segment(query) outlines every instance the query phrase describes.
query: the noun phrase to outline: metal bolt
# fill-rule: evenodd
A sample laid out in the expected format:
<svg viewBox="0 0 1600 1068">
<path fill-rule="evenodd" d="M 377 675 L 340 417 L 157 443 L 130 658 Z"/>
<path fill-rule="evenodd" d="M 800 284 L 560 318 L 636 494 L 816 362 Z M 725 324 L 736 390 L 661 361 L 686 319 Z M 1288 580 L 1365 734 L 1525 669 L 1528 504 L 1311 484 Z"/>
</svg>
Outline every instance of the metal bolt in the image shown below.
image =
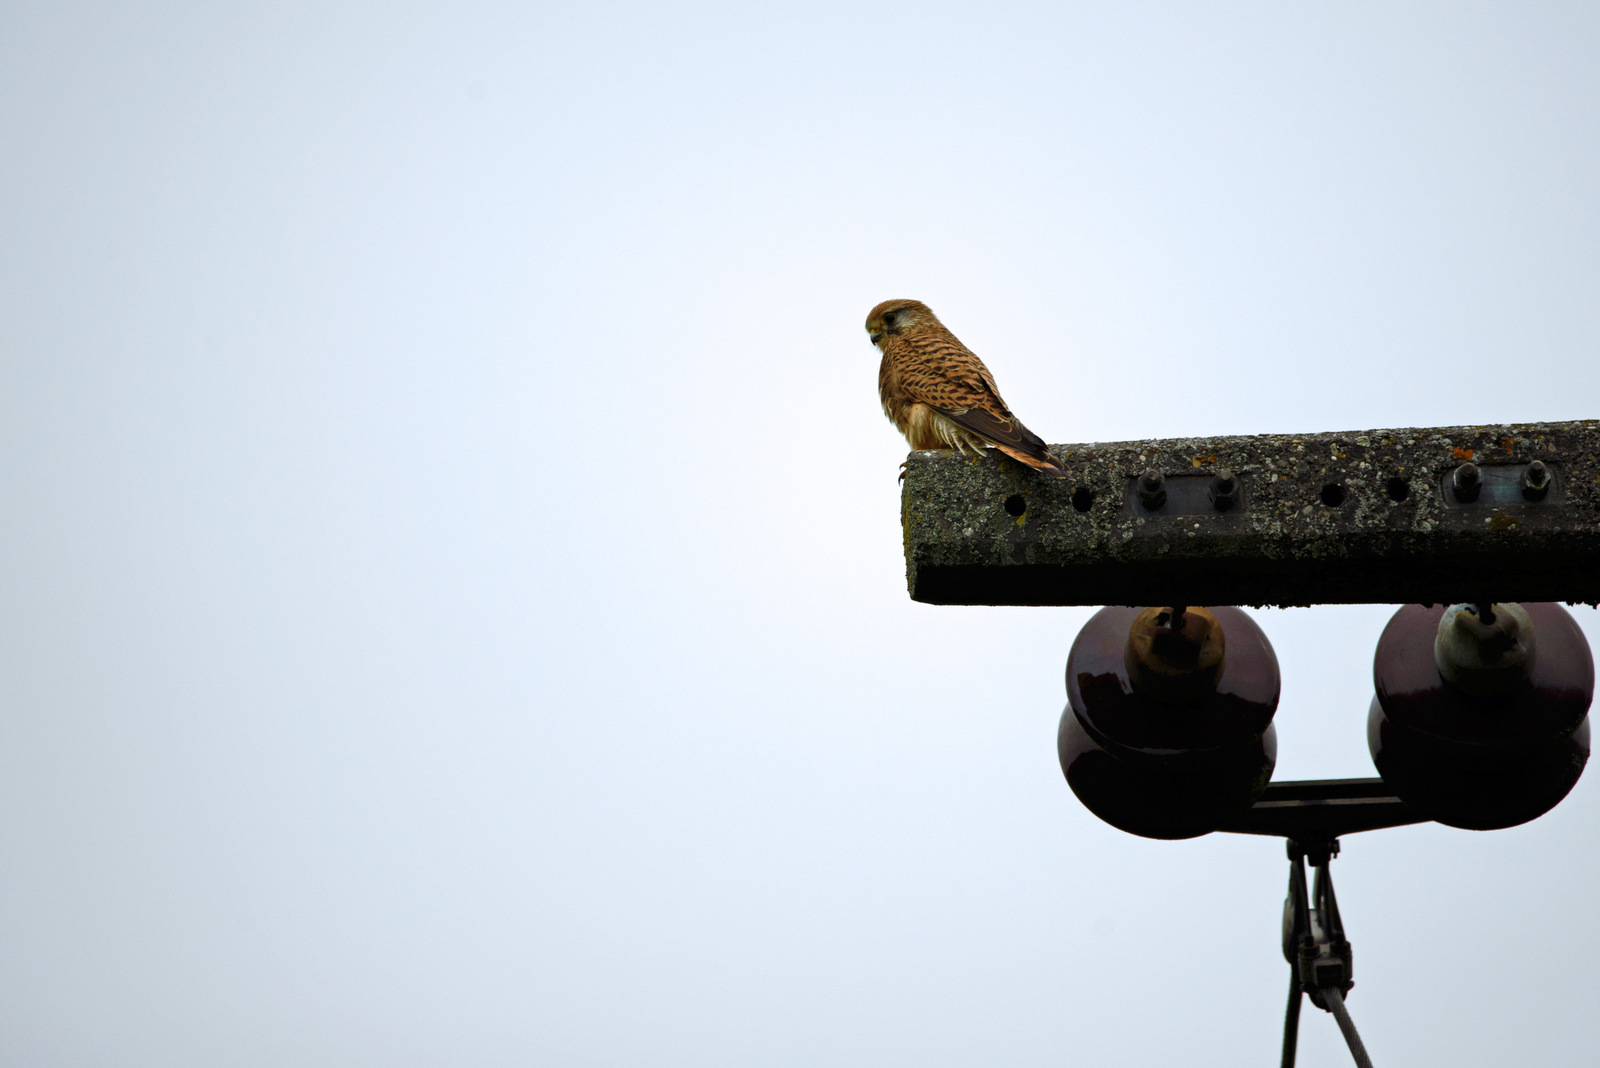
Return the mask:
<svg viewBox="0 0 1600 1068">
<path fill-rule="evenodd" d="M 1548 492 L 1551 481 L 1550 471 L 1546 464 L 1541 461 L 1535 460 L 1528 465 L 1523 474 L 1522 494 L 1525 499 L 1535 501 L 1544 499 Z"/>
<path fill-rule="evenodd" d="M 1211 479 L 1209 487 L 1209 496 L 1216 510 L 1222 512 L 1230 510 L 1239 503 L 1241 488 L 1240 480 L 1228 469 L 1224 469 Z"/>
<path fill-rule="evenodd" d="M 1166 501 L 1166 491 L 1164 479 L 1160 472 L 1152 468 L 1145 471 L 1140 477 L 1137 484 L 1139 500 L 1146 510 L 1153 511 L 1160 508 Z"/>
<path fill-rule="evenodd" d="M 1457 500 L 1463 502 L 1471 502 L 1478 498 L 1482 485 L 1481 471 L 1475 463 L 1467 462 L 1456 467 L 1452 477 L 1452 484 Z"/>
</svg>

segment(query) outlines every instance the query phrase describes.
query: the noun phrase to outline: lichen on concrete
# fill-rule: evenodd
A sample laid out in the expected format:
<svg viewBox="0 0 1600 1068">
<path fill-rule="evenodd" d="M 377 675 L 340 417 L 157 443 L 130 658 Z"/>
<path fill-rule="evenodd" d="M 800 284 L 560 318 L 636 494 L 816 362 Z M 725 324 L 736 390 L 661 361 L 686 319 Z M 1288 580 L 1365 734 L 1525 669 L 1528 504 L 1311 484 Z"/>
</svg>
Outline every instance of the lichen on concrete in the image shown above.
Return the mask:
<svg viewBox="0 0 1600 1068">
<path fill-rule="evenodd" d="M 992 451 L 979 458 L 938 451 L 911 453 L 901 503 L 909 586 L 912 598 L 933 603 L 1034 604 L 1152 604 L 1182 597 L 1195 604 L 1432 603 L 1473 599 L 1600 601 L 1600 420 L 1578 422 L 1175 439 L 1053 446 L 1068 476 L 1050 479 Z M 1243 500 L 1235 510 L 1150 513 L 1138 503 L 1133 482 L 1148 468 L 1158 470 L 1171 484 L 1230 470 L 1243 481 Z M 1446 492 L 1446 480 L 1464 461 L 1502 472 L 1537 459 L 1549 465 L 1555 479 L 1544 501 L 1457 502 Z M 1185 483 L 1192 499 L 1201 483 Z"/>
</svg>

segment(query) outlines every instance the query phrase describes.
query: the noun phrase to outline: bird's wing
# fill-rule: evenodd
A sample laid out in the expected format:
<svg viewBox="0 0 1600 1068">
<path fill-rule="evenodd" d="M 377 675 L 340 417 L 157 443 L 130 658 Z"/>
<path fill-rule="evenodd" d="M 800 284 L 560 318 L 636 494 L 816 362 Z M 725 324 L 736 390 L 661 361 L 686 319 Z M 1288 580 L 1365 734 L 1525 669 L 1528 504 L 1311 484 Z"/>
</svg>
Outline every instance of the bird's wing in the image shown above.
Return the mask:
<svg viewBox="0 0 1600 1068">
<path fill-rule="evenodd" d="M 956 411 L 938 410 L 952 421 L 978 435 L 996 446 L 1008 446 L 1039 458 L 1049 460 L 1045 442 L 1009 413 L 1005 417 L 1001 417 L 984 408 L 974 408 Z"/>
<path fill-rule="evenodd" d="M 952 421 L 997 446 L 1007 446 L 1050 462 L 1044 441 L 1024 426 L 1009 410 L 1000 396 L 991 375 L 976 355 L 951 339 L 928 345 L 909 369 L 902 370 L 899 383 L 912 400 L 925 404 Z"/>
</svg>

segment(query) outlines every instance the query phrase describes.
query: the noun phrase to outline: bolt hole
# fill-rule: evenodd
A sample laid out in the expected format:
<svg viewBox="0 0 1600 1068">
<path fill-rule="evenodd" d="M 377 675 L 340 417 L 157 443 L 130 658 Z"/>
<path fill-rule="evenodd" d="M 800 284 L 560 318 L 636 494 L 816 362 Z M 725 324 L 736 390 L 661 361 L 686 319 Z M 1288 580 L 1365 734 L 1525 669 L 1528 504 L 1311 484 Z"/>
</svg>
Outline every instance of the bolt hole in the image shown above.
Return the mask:
<svg viewBox="0 0 1600 1068">
<path fill-rule="evenodd" d="M 1015 494 L 1008 497 L 1004 503 L 1004 508 L 1007 513 L 1014 517 L 1019 517 L 1023 515 L 1027 507 L 1027 503 L 1024 497 L 1019 494 Z"/>
<path fill-rule="evenodd" d="M 1094 492 L 1087 487 L 1080 487 L 1075 488 L 1071 498 L 1073 506 L 1078 513 L 1086 513 L 1091 509 L 1094 499 Z"/>
<path fill-rule="evenodd" d="M 1409 495 L 1409 484 L 1406 479 L 1397 476 L 1391 478 L 1386 482 L 1385 491 L 1387 496 L 1396 503 L 1405 501 Z"/>
<path fill-rule="evenodd" d="M 1345 501 L 1345 489 L 1337 483 L 1330 483 L 1323 486 L 1320 493 L 1320 498 L 1323 504 L 1329 507 L 1336 507 Z"/>
</svg>

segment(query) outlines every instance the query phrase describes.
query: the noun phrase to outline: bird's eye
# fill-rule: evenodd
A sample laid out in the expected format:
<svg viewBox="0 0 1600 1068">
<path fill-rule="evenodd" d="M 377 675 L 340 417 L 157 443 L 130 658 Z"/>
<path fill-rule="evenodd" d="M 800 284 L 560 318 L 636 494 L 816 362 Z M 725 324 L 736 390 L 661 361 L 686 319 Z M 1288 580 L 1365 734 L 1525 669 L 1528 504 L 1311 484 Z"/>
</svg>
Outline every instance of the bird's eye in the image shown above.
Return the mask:
<svg viewBox="0 0 1600 1068">
<path fill-rule="evenodd" d="M 884 327 L 893 327 L 895 316 L 892 312 L 890 313 L 886 313 L 883 319 Z"/>
</svg>

